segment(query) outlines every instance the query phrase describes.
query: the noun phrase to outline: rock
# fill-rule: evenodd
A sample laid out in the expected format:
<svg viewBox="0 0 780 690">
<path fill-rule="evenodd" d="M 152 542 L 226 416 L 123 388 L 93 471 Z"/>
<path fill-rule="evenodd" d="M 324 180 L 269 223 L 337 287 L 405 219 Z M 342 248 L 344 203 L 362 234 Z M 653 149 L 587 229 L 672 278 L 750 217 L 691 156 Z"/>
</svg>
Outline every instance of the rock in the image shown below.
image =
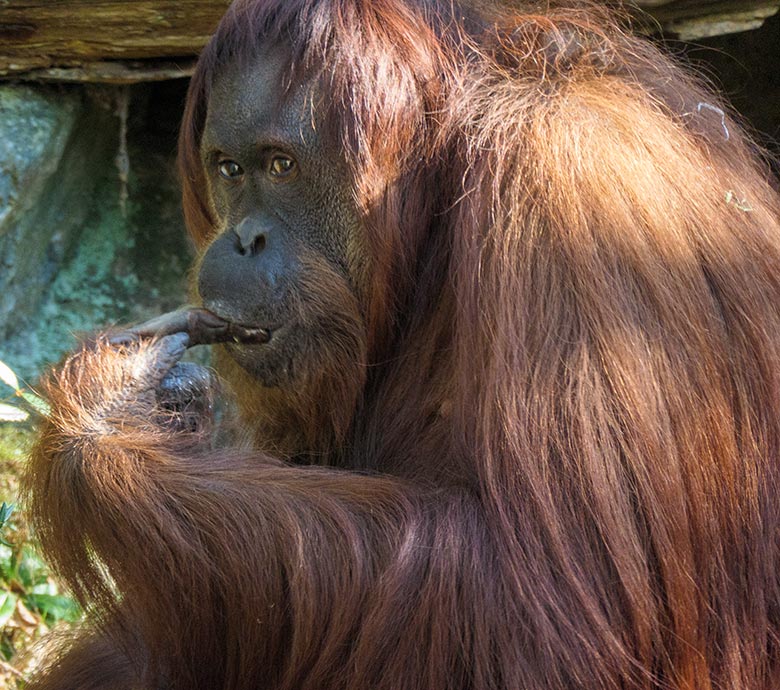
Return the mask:
<svg viewBox="0 0 780 690">
<path fill-rule="evenodd" d="M 85 110 L 81 91 L 4 84 L 0 89 L 0 342 L 23 326 L 24 316 L 34 312 L 61 265 L 79 238 L 79 232 L 89 211 L 92 194 L 108 151 L 111 133 L 116 127 L 111 114 L 97 109 Z"/>
<path fill-rule="evenodd" d="M 187 302 L 184 275 L 192 257 L 182 217 L 175 167 L 176 136 L 187 82 L 158 87 L 145 85 L 129 88 L 77 86 L 66 92 L 74 112 L 54 152 L 36 150 L 36 160 L 42 180 L 35 185 L 13 183 L 20 201 L 14 208 L 11 236 L 0 235 L 0 357 L 27 381 L 34 381 L 46 366 L 74 347 L 79 336 L 113 325 L 144 321 Z M 28 111 L 41 101 L 52 108 L 50 87 L 37 86 L 18 93 Z M 26 151 L 29 139 L 23 124 L 9 134 L 9 148 Z M 52 125 L 41 137 L 54 143 L 58 129 Z M 122 104 L 126 104 L 126 127 L 119 126 Z M 23 165 L 7 166 L 15 176 Z M 36 164 L 24 166 L 32 176 Z"/>
</svg>

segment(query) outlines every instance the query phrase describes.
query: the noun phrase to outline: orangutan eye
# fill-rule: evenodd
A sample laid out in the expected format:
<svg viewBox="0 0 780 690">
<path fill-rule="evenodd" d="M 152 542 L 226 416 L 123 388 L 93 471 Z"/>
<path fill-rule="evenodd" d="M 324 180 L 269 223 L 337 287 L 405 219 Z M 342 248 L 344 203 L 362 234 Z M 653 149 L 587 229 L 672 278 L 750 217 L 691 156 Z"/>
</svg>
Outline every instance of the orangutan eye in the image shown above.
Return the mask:
<svg viewBox="0 0 780 690">
<path fill-rule="evenodd" d="M 296 162 L 292 159 L 286 156 L 277 155 L 270 161 L 269 174 L 274 177 L 281 178 L 288 177 L 296 171 Z"/>
<path fill-rule="evenodd" d="M 235 180 L 243 176 L 244 172 L 241 166 L 236 162 L 232 160 L 223 160 L 219 162 L 218 169 L 220 175 L 224 178 L 230 180 Z"/>
</svg>

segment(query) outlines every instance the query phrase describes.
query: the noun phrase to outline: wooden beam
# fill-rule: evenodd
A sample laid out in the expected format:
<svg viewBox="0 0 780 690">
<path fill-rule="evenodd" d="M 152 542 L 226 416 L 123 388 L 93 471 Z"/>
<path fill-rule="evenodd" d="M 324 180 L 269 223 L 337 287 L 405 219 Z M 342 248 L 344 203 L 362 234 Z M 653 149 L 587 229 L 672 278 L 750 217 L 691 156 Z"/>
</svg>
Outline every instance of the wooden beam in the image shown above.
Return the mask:
<svg viewBox="0 0 780 690">
<path fill-rule="evenodd" d="M 51 81 L 78 81 L 116 83 L 129 83 L 187 76 L 191 71 L 191 61 L 203 47 L 231 0 L 0 0 L 0 76 Z M 670 35 L 688 40 L 757 27 L 780 8 L 780 0 L 626 0 L 649 12 L 639 24 L 649 31 L 660 28 Z"/>
<path fill-rule="evenodd" d="M 194 71 L 196 59 L 190 58 L 171 62 L 146 61 L 122 62 L 102 62 L 86 63 L 79 67 L 55 67 L 38 69 L 16 75 L 27 81 L 66 83 L 95 83 L 121 85 L 172 80 L 191 77 Z"/>
<path fill-rule="evenodd" d="M 780 8 L 780 0 L 640 0 L 636 3 L 651 14 L 653 22 L 660 26 L 664 34 L 688 41 L 708 37 L 756 29 L 763 25 L 764 21 L 777 13 Z"/>
<path fill-rule="evenodd" d="M 202 49 L 229 4 L 229 0 L 0 0 L 0 76 L 56 67 L 79 67 L 88 63 L 110 60 L 126 60 L 180 58 L 191 58 Z"/>
</svg>

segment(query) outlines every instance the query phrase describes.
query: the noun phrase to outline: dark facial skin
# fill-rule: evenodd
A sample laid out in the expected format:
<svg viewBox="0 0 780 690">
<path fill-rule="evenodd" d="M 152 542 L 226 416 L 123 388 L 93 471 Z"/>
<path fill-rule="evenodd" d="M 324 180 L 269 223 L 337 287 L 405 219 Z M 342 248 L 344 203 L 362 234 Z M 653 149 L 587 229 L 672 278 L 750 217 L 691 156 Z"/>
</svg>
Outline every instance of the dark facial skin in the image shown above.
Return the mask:
<svg viewBox="0 0 780 690">
<path fill-rule="evenodd" d="M 268 344 L 228 344 L 230 355 L 249 373 L 268 385 L 282 385 L 295 377 L 297 359 L 328 335 L 328 294 L 317 291 L 316 284 L 339 284 L 354 295 L 358 289 L 352 278 L 356 249 L 360 244 L 361 221 L 345 161 L 339 147 L 326 140 L 315 119 L 318 90 L 310 85 L 299 86 L 286 94 L 283 88 L 287 67 L 281 50 L 268 50 L 247 67 L 234 66 L 218 76 L 211 94 L 201 149 L 211 200 L 221 231 L 206 250 L 199 265 L 198 290 L 204 307 L 232 324 L 270 331 Z"/>
</svg>

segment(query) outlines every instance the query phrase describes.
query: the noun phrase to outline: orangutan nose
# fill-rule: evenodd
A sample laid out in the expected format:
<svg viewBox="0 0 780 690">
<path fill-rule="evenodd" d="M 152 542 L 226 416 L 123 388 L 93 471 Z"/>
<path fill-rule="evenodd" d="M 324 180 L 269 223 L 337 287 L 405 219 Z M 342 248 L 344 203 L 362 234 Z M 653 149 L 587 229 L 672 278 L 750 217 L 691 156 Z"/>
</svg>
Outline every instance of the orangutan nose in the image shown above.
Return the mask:
<svg viewBox="0 0 780 690">
<path fill-rule="evenodd" d="M 237 251 L 242 256 L 256 256 L 263 252 L 266 246 L 267 240 L 268 228 L 262 223 L 250 217 L 248 217 L 243 220 L 234 228 L 234 232 L 237 238 Z"/>
</svg>

